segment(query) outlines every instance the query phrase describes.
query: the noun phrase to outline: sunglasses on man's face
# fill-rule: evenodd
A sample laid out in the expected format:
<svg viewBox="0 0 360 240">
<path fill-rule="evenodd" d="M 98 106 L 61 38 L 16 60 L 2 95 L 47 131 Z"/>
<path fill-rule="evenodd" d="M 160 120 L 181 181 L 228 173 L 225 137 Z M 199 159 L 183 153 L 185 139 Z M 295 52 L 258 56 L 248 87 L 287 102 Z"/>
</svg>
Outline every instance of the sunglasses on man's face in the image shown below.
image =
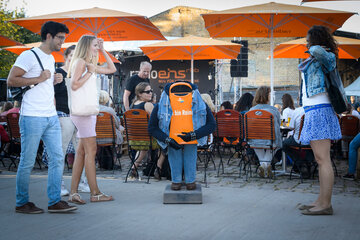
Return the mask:
<svg viewBox="0 0 360 240">
<path fill-rule="evenodd" d="M 150 90 L 140 92 L 143 93 L 149 94 L 154 92 L 153 91 L 151 88 Z"/>
</svg>

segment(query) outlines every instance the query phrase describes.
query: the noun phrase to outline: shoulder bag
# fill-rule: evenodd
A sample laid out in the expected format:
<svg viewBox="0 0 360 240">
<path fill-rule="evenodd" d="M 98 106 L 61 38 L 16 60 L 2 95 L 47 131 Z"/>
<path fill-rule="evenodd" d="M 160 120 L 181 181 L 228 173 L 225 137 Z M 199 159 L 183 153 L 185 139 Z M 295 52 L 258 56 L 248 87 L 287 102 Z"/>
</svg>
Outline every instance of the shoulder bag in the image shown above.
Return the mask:
<svg viewBox="0 0 360 240">
<path fill-rule="evenodd" d="M 329 72 L 329 70 L 328 72 L 322 64 L 322 68 L 324 75 L 325 86 L 332 106 L 334 110 L 337 114 L 343 113 L 347 108 L 347 101 L 342 81 L 338 71 L 337 67 L 333 70 Z"/>
<path fill-rule="evenodd" d="M 96 75 L 92 74 L 88 80 L 80 88 L 75 91 L 71 89 L 71 83 L 72 79 L 66 78 L 66 83 L 68 91 L 68 103 L 70 111 L 70 114 L 77 116 L 84 116 L 97 115 L 99 112 L 99 107 L 98 92 L 96 79 Z"/>
<path fill-rule="evenodd" d="M 31 85 L 23 87 L 10 87 L 11 97 L 12 95 L 13 100 L 15 100 L 21 102 L 23 97 L 26 92 L 27 91 L 36 86 L 38 84 L 33 84 L 35 85 Z M 40 65 L 42 70 L 44 71 L 44 68 L 42 64 L 40 59 L 34 50 L 31 49 Z"/>
</svg>

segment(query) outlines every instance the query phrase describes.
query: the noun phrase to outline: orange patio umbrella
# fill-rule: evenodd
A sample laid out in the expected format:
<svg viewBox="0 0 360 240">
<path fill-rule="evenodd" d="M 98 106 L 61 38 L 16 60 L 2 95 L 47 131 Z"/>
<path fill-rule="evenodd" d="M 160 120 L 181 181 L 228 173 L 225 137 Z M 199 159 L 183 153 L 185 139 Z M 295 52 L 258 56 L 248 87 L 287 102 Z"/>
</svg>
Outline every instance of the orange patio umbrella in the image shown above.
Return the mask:
<svg viewBox="0 0 360 240">
<path fill-rule="evenodd" d="M 193 60 L 220 59 L 233 59 L 237 57 L 240 51 L 241 45 L 229 42 L 222 41 L 209 38 L 205 38 L 193 36 L 185 37 L 176 39 L 153 44 L 147 45 L 140 47 L 144 53 L 146 55 L 152 60 L 191 60 L 191 82 L 193 83 L 194 79 L 193 72 Z"/>
<path fill-rule="evenodd" d="M 68 27 L 70 32 L 65 41 L 68 42 L 77 42 L 81 36 L 85 34 L 92 34 L 107 41 L 118 41 L 141 40 L 165 40 L 164 37 L 156 26 L 152 24 L 148 18 L 144 16 L 108 9 L 98 8 L 94 8 L 56 13 L 18 19 L 10 21 L 40 35 L 41 26 L 48 21 L 54 21 L 62 23 Z"/>
<path fill-rule="evenodd" d="M 19 55 L 24 51 L 31 49 L 34 47 L 39 47 L 41 43 L 42 42 L 36 42 L 34 43 L 26 44 L 22 46 L 15 46 L 3 48 L 5 50 L 15 53 L 15 54 Z M 76 45 L 77 42 L 68 42 L 70 43 L 66 43 L 62 44 L 62 48 L 61 49 L 59 52 L 53 52 L 52 54 L 54 57 L 55 58 L 55 62 L 64 62 L 64 51 L 69 47 L 73 45 Z M 100 53 L 99 56 L 99 62 L 101 63 L 106 62 L 106 60 L 104 56 Z M 115 58 L 112 54 L 108 53 L 110 57 L 114 63 L 120 63 L 118 59 Z"/>
<path fill-rule="evenodd" d="M 23 44 L 16 41 L 8 38 L 2 35 L 0 35 L 0 46 L 7 46 L 20 45 L 18 46 L 22 45 L 23 45 Z"/>
<path fill-rule="evenodd" d="M 309 54 L 304 52 L 308 50 L 306 46 L 306 38 L 297 39 L 279 44 L 274 50 L 274 58 L 308 58 Z M 358 59 L 360 56 L 360 40 L 342 37 L 334 36 L 338 44 L 338 57 L 341 59 Z"/>
<path fill-rule="evenodd" d="M 273 37 L 304 37 L 311 26 L 316 25 L 326 25 L 333 31 L 341 27 L 346 20 L 354 14 L 350 12 L 331 10 L 293 5 L 270 2 L 265 4 L 256 5 L 214 12 L 202 15 L 205 21 L 205 25 L 211 37 L 266 37 L 270 38 L 270 52 L 271 56 L 270 63 L 270 76 L 271 94 L 273 94 L 273 82 L 274 78 L 273 67 L 273 50 L 274 46 Z M 273 105 L 273 99 L 271 96 L 271 105 Z"/>
</svg>

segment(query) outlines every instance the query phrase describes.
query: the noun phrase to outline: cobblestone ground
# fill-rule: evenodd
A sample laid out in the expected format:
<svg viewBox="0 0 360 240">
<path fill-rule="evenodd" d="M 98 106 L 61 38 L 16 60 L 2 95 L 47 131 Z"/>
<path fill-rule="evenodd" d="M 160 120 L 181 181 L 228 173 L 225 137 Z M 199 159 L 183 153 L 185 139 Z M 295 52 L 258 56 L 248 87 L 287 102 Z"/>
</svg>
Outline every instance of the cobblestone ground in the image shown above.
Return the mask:
<svg viewBox="0 0 360 240">
<path fill-rule="evenodd" d="M 218 186 L 224 186 L 236 188 L 246 188 L 269 189 L 276 191 L 282 190 L 285 191 L 311 193 L 318 193 L 319 189 L 319 184 L 317 176 L 316 174 L 314 179 L 304 179 L 302 184 L 299 178 L 289 180 L 289 176 L 277 176 L 276 179 L 259 178 L 255 171 L 255 166 L 252 167 L 252 176 L 246 180 L 246 178 L 243 174 L 239 178 L 239 159 L 236 158 L 231 160 L 229 166 L 227 163 L 229 156 L 225 154 L 224 159 L 224 173 L 217 176 L 217 172 L 220 158 L 216 156 L 215 161 L 216 171 L 212 162 L 209 164 L 207 172 L 207 187 Z M 352 181 L 344 180 L 340 177 L 346 173 L 347 169 L 347 159 L 336 159 L 335 162 L 339 176 L 335 177 L 335 183 L 333 191 L 333 195 L 349 195 L 360 196 L 360 181 L 358 180 Z M 130 160 L 128 156 L 122 156 L 120 160 L 122 168 L 122 171 L 118 170 L 104 170 L 97 167 L 97 175 L 98 177 L 124 180 L 130 165 Z M 201 183 L 205 188 L 204 175 L 204 164 L 198 160 L 197 182 Z M 0 170 L 2 170 L 2 174 L 16 174 L 16 169 L 12 167 L 9 172 L 7 168 L 10 164 L 10 160 L 4 159 L 5 167 L 0 163 Z M 47 175 L 47 171 L 44 165 L 40 171 L 38 164 L 36 165 L 32 174 L 39 175 Z M 139 170 L 141 182 L 145 182 L 148 176 L 142 176 L 141 167 Z M 71 176 L 71 168 L 69 171 L 65 165 L 64 176 Z M 159 181 L 151 177 L 150 182 L 151 184 L 155 184 Z M 138 180 L 130 179 L 127 181 L 138 182 Z M 282 166 L 276 166 L 276 169 L 280 170 Z M 289 172 L 292 166 L 288 166 L 287 171 Z M 163 179 L 162 181 L 168 181 Z"/>
</svg>

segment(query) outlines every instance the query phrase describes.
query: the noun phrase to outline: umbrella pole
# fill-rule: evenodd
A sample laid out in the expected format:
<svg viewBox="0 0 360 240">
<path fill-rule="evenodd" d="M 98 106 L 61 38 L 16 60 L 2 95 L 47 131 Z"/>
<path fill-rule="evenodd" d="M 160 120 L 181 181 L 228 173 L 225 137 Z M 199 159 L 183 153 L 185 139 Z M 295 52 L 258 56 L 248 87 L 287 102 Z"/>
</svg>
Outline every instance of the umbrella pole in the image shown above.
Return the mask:
<svg viewBox="0 0 360 240">
<path fill-rule="evenodd" d="M 191 55 L 191 83 L 194 83 L 194 65 L 193 67 L 194 62 L 193 55 Z"/>
<path fill-rule="evenodd" d="M 270 105 L 273 106 L 274 106 L 274 60 L 273 55 L 274 45 L 273 32 L 273 28 L 271 29 L 270 46 L 270 52 L 271 56 L 270 61 L 270 86 L 271 90 L 270 99 Z"/>
</svg>

